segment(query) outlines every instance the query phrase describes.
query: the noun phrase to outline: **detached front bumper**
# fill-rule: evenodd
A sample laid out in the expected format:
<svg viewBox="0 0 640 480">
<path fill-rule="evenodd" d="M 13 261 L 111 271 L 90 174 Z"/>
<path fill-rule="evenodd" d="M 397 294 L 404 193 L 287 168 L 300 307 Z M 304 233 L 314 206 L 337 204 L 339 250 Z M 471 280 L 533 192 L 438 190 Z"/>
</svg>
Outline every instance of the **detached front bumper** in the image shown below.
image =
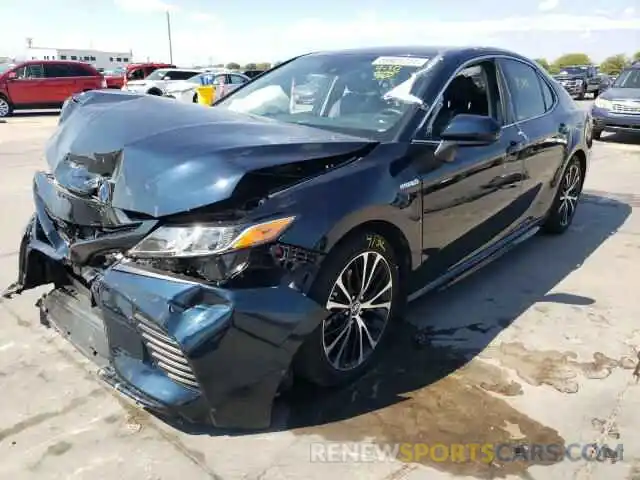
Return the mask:
<svg viewBox="0 0 640 480">
<path fill-rule="evenodd" d="M 300 292 L 286 285 L 256 288 L 226 289 L 150 272 L 124 260 L 117 261 L 109 267 L 80 275 L 70 260 L 70 250 L 51 227 L 48 209 L 38 208 L 25 231 L 20 250 L 18 282 L 7 293 L 7 297 L 43 283 L 54 283 L 56 288 L 39 301 L 42 324 L 53 326 L 101 368 L 100 377 L 115 388 L 145 407 L 165 415 L 176 416 L 191 422 L 210 424 L 221 428 L 258 429 L 270 426 L 272 404 L 280 386 L 289 371 L 292 358 L 306 335 L 313 331 L 328 312 Z M 35 184 L 36 206 L 55 203 L 48 190 L 39 188 Z"/>
<path fill-rule="evenodd" d="M 594 130 L 598 131 L 617 132 L 636 133 L 640 134 L 640 114 L 627 114 L 613 113 L 612 111 L 600 108 L 594 106 L 592 109 L 593 125 Z"/>
</svg>

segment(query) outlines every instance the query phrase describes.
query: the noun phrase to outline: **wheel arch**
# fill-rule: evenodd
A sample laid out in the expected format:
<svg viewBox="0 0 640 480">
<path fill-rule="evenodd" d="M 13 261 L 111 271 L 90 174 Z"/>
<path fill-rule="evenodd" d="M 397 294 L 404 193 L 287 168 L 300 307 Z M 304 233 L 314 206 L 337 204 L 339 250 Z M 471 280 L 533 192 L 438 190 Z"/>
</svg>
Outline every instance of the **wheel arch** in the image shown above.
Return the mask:
<svg viewBox="0 0 640 480">
<path fill-rule="evenodd" d="M 398 264 L 400 276 L 404 281 L 408 278 L 413 266 L 412 253 L 412 249 L 409 240 L 401 228 L 387 219 L 369 219 L 342 229 L 339 234 L 333 233 L 333 241 L 327 245 L 327 255 L 329 255 L 354 236 L 364 232 L 369 232 L 378 234 L 385 238 L 392 246 Z"/>
<path fill-rule="evenodd" d="M 580 163 L 580 165 L 582 172 L 582 178 L 581 183 L 582 181 L 581 190 L 584 183 L 587 171 L 587 155 L 585 151 L 579 148 L 575 150 L 572 156 L 572 157 L 576 157 Z"/>
</svg>

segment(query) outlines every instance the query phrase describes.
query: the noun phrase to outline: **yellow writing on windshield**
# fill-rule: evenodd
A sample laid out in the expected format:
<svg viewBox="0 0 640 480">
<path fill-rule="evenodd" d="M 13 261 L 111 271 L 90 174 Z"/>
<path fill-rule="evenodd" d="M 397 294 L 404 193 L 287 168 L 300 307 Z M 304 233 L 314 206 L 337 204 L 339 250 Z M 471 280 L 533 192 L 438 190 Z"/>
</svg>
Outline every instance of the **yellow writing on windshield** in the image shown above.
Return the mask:
<svg viewBox="0 0 640 480">
<path fill-rule="evenodd" d="M 403 66 L 397 65 L 381 65 L 377 64 L 379 65 L 374 65 L 374 78 L 377 80 L 387 80 L 396 77 L 399 73 L 402 67 Z"/>
</svg>

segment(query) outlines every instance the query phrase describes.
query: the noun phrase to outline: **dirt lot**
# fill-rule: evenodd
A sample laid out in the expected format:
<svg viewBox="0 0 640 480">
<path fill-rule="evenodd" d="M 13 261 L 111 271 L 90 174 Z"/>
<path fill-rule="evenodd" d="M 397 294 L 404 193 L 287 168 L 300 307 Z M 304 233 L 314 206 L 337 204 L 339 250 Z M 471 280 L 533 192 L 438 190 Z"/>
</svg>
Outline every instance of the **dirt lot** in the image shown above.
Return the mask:
<svg viewBox="0 0 640 480">
<path fill-rule="evenodd" d="M 631 380 L 640 346 L 638 287 L 640 251 L 640 140 L 609 136 L 595 144 L 584 197 L 571 230 L 563 238 L 536 237 L 489 267 L 442 293 L 417 301 L 410 309 L 407 323 L 379 368 L 345 391 L 319 392 L 298 388 L 278 405 L 274 432 L 238 435 L 168 426 L 119 397 L 93 377 L 94 368 L 63 340 L 39 325 L 34 303 L 39 293 L 34 291 L 0 305 L 0 478 L 5 479 L 262 479 L 440 479 L 457 477 L 543 479 L 640 479 L 640 386 Z M 450 444 L 456 443 L 585 444 L 594 442 L 625 446 L 623 457 L 608 461 L 516 462 L 436 462 L 433 457 L 414 464 L 396 461 L 311 463 L 311 444 L 325 441 L 385 443 L 420 442 Z M 0 124 L 0 226 L 0 288 L 15 280 L 18 243 L 22 229 L 32 210 L 30 180 L 34 170 L 44 167 L 42 149 L 57 120 L 55 115 L 22 115 Z"/>
</svg>

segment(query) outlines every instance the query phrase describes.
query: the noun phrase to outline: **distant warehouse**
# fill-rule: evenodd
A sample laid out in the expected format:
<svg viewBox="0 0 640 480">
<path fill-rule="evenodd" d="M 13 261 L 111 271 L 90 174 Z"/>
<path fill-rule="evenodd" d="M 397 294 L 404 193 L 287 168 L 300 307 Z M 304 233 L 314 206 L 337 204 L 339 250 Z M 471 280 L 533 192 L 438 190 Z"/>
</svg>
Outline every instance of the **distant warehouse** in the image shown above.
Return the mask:
<svg viewBox="0 0 640 480">
<path fill-rule="evenodd" d="M 91 64 L 98 69 L 111 70 L 128 65 L 132 62 L 132 52 L 119 52 L 103 51 L 87 49 L 66 49 L 35 47 L 28 47 L 26 53 L 26 58 L 30 60 L 69 60 L 86 62 Z"/>
</svg>

